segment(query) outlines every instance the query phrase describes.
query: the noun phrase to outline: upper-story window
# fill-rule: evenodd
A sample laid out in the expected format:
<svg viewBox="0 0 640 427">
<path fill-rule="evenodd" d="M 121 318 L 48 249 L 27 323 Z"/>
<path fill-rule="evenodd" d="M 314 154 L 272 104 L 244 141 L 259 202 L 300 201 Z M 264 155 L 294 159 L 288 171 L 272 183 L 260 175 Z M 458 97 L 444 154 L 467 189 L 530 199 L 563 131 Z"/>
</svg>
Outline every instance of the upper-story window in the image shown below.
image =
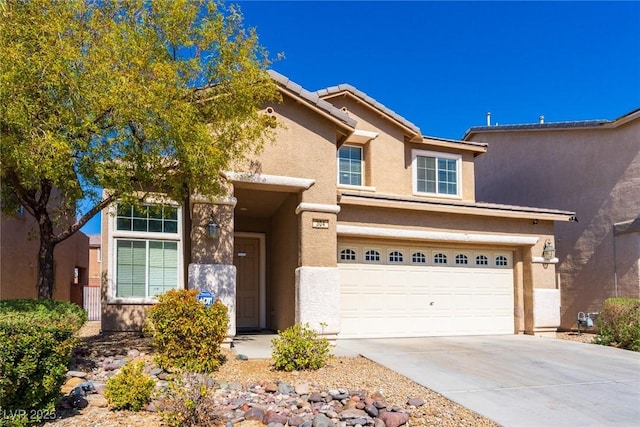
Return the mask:
<svg viewBox="0 0 640 427">
<path fill-rule="evenodd" d="M 363 185 L 362 172 L 363 152 L 362 147 L 343 145 L 338 151 L 338 184 L 361 186 Z"/>
<path fill-rule="evenodd" d="M 432 152 L 419 150 L 415 150 L 413 161 L 414 187 L 414 192 L 420 194 L 428 194 L 450 196 L 460 196 L 460 178 L 461 156 L 453 154 Z"/>
<path fill-rule="evenodd" d="M 119 205 L 117 213 L 117 230 L 122 231 L 145 232 L 174 233 L 178 233 L 178 223 L 177 208 L 169 206 L 151 206 L 145 205 L 138 209 L 132 206 L 124 205 Z"/>
</svg>

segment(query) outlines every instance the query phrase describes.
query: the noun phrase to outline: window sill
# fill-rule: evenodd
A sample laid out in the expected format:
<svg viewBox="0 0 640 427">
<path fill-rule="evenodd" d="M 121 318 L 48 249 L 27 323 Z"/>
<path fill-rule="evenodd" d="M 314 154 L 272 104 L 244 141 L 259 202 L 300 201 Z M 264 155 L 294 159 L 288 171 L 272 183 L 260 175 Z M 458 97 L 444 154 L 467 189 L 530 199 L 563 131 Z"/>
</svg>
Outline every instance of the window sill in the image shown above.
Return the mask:
<svg viewBox="0 0 640 427">
<path fill-rule="evenodd" d="M 457 200 L 462 200 L 462 197 L 459 195 L 449 195 L 433 193 L 425 193 L 415 192 L 414 190 L 413 194 L 414 196 L 424 198 L 442 199 Z"/>
<path fill-rule="evenodd" d="M 132 298 L 118 297 L 114 298 L 112 297 L 107 299 L 107 305 L 152 305 L 158 303 L 157 299 L 153 297 L 139 298 Z"/>
<path fill-rule="evenodd" d="M 348 185 L 342 184 L 338 184 L 337 188 L 339 189 L 350 190 L 362 191 L 371 192 L 375 192 L 377 187 L 367 186 Z"/>
</svg>

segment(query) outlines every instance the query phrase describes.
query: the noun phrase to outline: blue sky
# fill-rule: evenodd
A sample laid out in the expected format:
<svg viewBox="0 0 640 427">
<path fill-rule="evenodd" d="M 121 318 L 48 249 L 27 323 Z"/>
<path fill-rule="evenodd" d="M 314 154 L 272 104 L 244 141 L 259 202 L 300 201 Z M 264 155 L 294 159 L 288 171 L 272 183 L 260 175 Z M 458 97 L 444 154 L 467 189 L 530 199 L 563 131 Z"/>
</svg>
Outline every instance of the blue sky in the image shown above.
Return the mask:
<svg viewBox="0 0 640 427">
<path fill-rule="evenodd" d="M 361 1 L 327 2 L 239 1 L 247 27 L 256 27 L 261 42 L 274 58 L 282 51 L 284 59 L 274 62 L 272 68 L 311 91 L 343 83 L 349 83 L 419 126 L 423 134 L 460 140 L 467 128 L 486 124 L 486 112 L 492 112 L 492 124 L 535 123 L 542 114 L 547 122 L 598 119 L 613 119 L 640 107 L 640 2 L 418 2 L 371 2 Z M 88 233 L 99 233 L 99 220 L 95 218 L 82 230 Z"/>
</svg>

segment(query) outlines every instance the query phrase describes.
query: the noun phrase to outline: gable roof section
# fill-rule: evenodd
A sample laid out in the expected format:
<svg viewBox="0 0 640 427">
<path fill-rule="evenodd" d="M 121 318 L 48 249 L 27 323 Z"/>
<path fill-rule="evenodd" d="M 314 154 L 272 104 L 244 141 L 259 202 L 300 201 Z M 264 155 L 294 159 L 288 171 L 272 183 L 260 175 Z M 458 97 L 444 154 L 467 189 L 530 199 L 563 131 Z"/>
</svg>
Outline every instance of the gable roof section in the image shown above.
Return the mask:
<svg viewBox="0 0 640 427">
<path fill-rule="evenodd" d="M 308 91 L 286 77 L 272 70 L 267 70 L 272 79 L 276 81 L 283 92 L 300 100 L 305 102 L 311 108 L 324 114 L 334 121 L 353 131 L 357 123 L 357 121 L 349 116 L 345 113 L 328 102 L 320 98 L 318 95 Z"/>
<path fill-rule="evenodd" d="M 400 115 L 361 91 L 349 84 L 342 84 L 322 89 L 315 92 L 316 95 L 323 99 L 331 98 L 340 95 L 347 94 L 365 103 L 370 107 L 382 113 L 390 120 L 398 124 L 407 130 L 410 135 L 414 138 L 421 138 L 421 133 L 419 127 Z"/>
<path fill-rule="evenodd" d="M 561 130 L 584 129 L 588 128 L 601 129 L 614 128 L 626 123 L 640 118 L 640 107 L 613 120 L 595 120 L 573 121 L 558 122 L 540 123 L 522 124 L 483 126 L 472 127 L 467 130 L 462 140 L 468 140 L 475 134 L 480 133 L 495 132 L 518 131 L 533 131 L 556 130 Z"/>
</svg>

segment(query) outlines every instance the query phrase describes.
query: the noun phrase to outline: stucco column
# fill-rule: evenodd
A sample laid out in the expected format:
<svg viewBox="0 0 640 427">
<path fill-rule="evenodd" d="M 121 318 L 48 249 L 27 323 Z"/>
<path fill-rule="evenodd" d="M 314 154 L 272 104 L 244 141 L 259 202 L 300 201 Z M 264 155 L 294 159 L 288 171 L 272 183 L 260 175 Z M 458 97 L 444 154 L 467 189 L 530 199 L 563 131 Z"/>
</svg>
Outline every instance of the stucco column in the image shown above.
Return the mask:
<svg viewBox="0 0 640 427">
<path fill-rule="evenodd" d="M 514 251 L 514 332 L 517 334 L 521 334 L 525 332 L 525 315 L 524 292 L 523 251 L 522 247 L 517 249 L 519 250 Z"/>
<path fill-rule="evenodd" d="M 214 199 L 192 196 L 190 213 L 192 217 L 192 226 L 190 231 L 191 243 L 191 262 L 188 268 L 188 289 L 209 290 L 228 307 L 229 321 L 229 329 L 225 343 L 228 344 L 236 334 L 236 269 L 233 263 L 233 235 L 234 209 L 236 202 L 234 197 Z M 213 221 L 219 225 L 220 233 L 218 237 L 210 237 L 208 233 L 208 225 Z"/>
<path fill-rule="evenodd" d="M 300 243 L 300 265 L 295 271 L 296 302 L 295 319 L 296 323 L 307 323 L 313 328 L 329 338 L 335 338 L 340 331 L 340 286 L 336 255 L 337 241 L 336 224 L 339 207 L 335 205 L 307 203 L 300 203 L 296 210 L 299 217 Z"/>
<path fill-rule="evenodd" d="M 524 309 L 524 332 L 527 334 L 533 335 L 534 331 L 533 310 L 534 310 L 533 303 L 533 272 L 531 260 L 532 258 L 532 247 L 522 249 L 523 266 L 522 271 L 522 279 L 523 295 L 522 297 Z"/>
</svg>

